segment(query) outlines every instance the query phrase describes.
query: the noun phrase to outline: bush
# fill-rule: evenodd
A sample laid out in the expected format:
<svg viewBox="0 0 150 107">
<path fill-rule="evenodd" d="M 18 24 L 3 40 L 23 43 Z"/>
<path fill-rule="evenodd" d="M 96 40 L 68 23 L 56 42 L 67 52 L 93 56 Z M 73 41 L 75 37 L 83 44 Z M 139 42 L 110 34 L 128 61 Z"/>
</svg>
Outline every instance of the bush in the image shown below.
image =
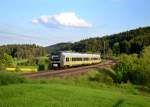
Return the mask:
<svg viewBox="0 0 150 107">
<path fill-rule="evenodd" d="M 32 66 L 36 66 L 38 64 L 39 60 L 38 58 L 31 58 L 27 61 L 28 63 L 28 65 Z"/>
<path fill-rule="evenodd" d="M 49 63 L 48 59 L 40 58 L 38 60 L 38 71 L 40 71 L 47 70 L 49 67 Z"/>
<path fill-rule="evenodd" d="M 137 61 L 137 56 L 135 55 L 130 55 L 132 56 L 126 55 L 122 55 L 121 57 L 120 55 L 119 62 L 114 69 L 115 69 L 116 73 L 116 77 L 114 78 L 115 82 L 119 83 L 123 82 L 126 83 L 128 83 L 126 82 L 130 80 L 129 76 L 130 77 L 129 75 L 134 71 L 135 71 L 137 65 L 135 64 L 137 63 L 133 63 Z"/>
<path fill-rule="evenodd" d="M 18 72 L 21 72 L 21 70 L 19 66 L 16 66 L 16 70 L 14 71 Z"/>
<path fill-rule="evenodd" d="M 116 72 L 116 77 L 114 78 L 115 82 L 120 83 L 127 83 L 127 81 L 129 81 L 134 84 L 145 85 L 149 84 L 150 82 L 150 59 L 149 61 L 150 57 L 150 47 L 148 47 L 144 49 L 141 55 L 123 55 L 119 58 L 119 62 L 114 69 Z"/>
<path fill-rule="evenodd" d="M 27 79 L 26 78 L 14 73 L 6 72 L 0 72 L 0 85 L 5 85 L 12 84 L 23 83 L 27 82 Z"/>
<path fill-rule="evenodd" d="M 14 66 L 14 62 L 12 57 L 9 55 L 5 53 L 6 54 L 0 55 L 0 66 L 3 67 Z"/>
<path fill-rule="evenodd" d="M 41 71 L 46 70 L 45 64 L 39 64 L 38 69 L 38 71 Z"/>
<path fill-rule="evenodd" d="M 51 63 L 49 63 L 47 67 L 48 70 L 51 70 L 53 68 Z"/>
<path fill-rule="evenodd" d="M 89 75 L 89 80 L 92 81 L 100 82 L 108 84 L 113 84 L 113 80 L 111 76 L 108 74 L 104 72 L 103 71 L 102 69 L 101 71 L 97 71 L 91 75 Z"/>
</svg>

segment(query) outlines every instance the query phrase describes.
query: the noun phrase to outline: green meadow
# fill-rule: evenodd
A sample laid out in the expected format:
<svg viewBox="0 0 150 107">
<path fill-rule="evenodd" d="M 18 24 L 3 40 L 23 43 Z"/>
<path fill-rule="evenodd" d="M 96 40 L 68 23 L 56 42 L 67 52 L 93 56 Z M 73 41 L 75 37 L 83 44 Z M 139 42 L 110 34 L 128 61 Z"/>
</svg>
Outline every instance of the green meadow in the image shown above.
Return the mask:
<svg viewBox="0 0 150 107">
<path fill-rule="evenodd" d="M 123 93 L 120 91 L 113 91 L 115 90 L 110 91 L 111 89 L 109 90 L 88 88 L 68 85 L 56 84 L 21 84 L 17 85 L 13 85 L 5 86 L 0 87 L 0 107 L 150 107 L 150 97 L 139 95 L 135 95 L 131 94 Z"/>
<path fill-rule="evenodd" d="M 1 73 L 0 75 L 1 79 L 0 80 L 0 107 L 150 107 L 150 93 L 139 90 L 140 88 L 129 83 L 127 84 L 109 84 L 100 82 L 92 81 L 89 80 L 89 76 L 94 75 L 95 71 L 91 71 L 92 73 L 80 76 L 72 77 L 61 78 L 45 79 L 36 80 L 32 79 L 28 79 L 23 77 L 18 76 L 15 74 L 7 73 L 9 74 Z"/>
</svg>

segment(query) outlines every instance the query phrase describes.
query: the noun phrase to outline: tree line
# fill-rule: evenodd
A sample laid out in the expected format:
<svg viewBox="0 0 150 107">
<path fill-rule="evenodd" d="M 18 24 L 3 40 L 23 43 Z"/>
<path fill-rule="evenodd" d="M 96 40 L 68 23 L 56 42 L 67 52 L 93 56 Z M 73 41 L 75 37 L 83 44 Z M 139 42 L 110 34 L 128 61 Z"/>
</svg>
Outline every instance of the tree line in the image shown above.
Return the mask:
<svg viewBox="0 0 150 107">
<path fill-rule="evenodd" d="M 150 27 L 142 27 L 144 28 L 140 28 L 123 32 L 116 34 L 111 35 L 107 35 L 103 37 L 98 37 L 86 39 L 73 43 L 61 43 L 46 47 L 46 49 L 49 53 L 60 50 L 58 51 L 69 51 L 84 52 L 93 53 L 97 53 L 101 52 L 102 54 L 111 55 L 118 55 L 123 53 L 130 54 L 136 53 L 139 54 L 141 53 L 144 47 L 150 45 Z"/>
<path fill-rule="evenodd" d="M 109 56 L 114 55 L 118 55 L 124 53 L 131 54 L 135 53 L 140 54 L 145 46 L 146 46 L 150 45 L 150 27 L 142 27 L 144 28 L 140 28 L 123 32 L 117 34 L 109 35 L 102 37 L 98 37 L 81 40 L 77 42 L 73 43 L 59 43 L 51 46 L 45 47 L 38 46 L 34 44 L 30 45 L 29 44 L 17 45 L 18 44 L 10 45 L 6 45 L 0 46 L 0 55 L 4 54 L 5 53 L 13 57 L 14 58 L 21 59 L 25 59 L 35 57 L 43 56 L 49 53 L 51 53 L 57 51 L 69 51 L 82 52 L 95 53 L 99 53 L 104 54 Z"/>
<path fill-rule="evenodd" d="M 42 56 L 46 55 L 46 52 L 44 47 L 38 46 L 34 44 L 31 45 L 27 44 L 20 45 L 16 44 L 12 45 L 6 45 L 0 46 L 0 54 L 1 56 L 5 54 L 7 54 L 13 57 L 13 58 L 22 59 L 27 59 L 29 58 Z"/>
</svg>

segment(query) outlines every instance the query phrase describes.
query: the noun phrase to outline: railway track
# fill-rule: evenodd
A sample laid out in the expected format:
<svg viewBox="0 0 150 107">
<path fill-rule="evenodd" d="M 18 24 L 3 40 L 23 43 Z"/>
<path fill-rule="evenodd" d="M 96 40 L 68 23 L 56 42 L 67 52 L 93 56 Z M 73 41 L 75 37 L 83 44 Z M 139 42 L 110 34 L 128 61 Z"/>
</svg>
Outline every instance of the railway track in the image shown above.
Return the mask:
<svg viewBox="0 0 150 107">
<path fill-rule="evenodd" d="M 54 77 L 62 77 L 75 75 L 80 74 L 82 74 L 90 70 L 91 69 L 97 68 L 101 69 L 112 66 L 116 64 L 114 61 L 110 60 L 105 60 L 107 61 L 103 61 L 102 63 L 94 65 L 85 66 L 73 68 L 66 69 L 60 70 L 55 70 L 45 71 L 33 73 L 29 73 L 23 74 L 25 76 L 31 78 L 41 78 L 45 77 L 49 78 Z"/>
</svg>

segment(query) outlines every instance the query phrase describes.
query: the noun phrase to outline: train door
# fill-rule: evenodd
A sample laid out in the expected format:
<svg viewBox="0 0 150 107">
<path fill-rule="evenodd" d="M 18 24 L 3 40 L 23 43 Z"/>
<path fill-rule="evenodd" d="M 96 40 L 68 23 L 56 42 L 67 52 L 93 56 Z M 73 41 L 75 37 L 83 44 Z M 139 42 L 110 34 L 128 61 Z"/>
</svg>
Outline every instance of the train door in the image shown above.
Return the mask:
<svg viewBox="0 0 150 107">
<path fill-rule="evenodd" d="M 65 63 L 65 56 L 62 56 L 61 54 L 60 66 L 63 67 L 64 67 Z"/>
</svg>

